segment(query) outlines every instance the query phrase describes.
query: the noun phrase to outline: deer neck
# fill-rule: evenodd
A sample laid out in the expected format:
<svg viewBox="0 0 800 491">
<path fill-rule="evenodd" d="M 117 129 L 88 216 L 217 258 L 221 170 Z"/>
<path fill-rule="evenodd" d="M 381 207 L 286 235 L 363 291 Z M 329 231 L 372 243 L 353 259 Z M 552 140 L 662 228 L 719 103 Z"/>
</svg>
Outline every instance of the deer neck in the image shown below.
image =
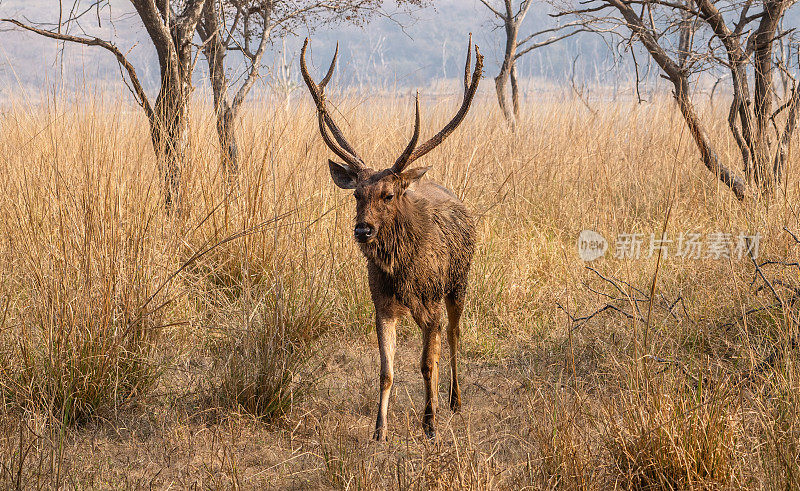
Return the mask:
<svg viewBox="0 0 800 491">
<path fill-rule="evenodd" d="M 379 232 L 374 243 L 362 245 L 362 251 L 369 261 L 391 277 L 402 273 L 410 264 L 427 239 L 427 233 L 429 229 L 430 215 L 423 201 L 407 199 L 398 208 L 398 212 L 393 222 L 385 225 Z"/>
</svg>

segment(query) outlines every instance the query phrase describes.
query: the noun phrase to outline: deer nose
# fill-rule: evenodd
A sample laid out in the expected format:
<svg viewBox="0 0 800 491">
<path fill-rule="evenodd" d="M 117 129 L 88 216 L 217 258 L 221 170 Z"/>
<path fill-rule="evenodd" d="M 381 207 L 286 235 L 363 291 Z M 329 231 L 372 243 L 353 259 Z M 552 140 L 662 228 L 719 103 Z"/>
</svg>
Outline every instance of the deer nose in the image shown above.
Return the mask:
<svg viewBox="0 0 800 491">
<path fill-rule="evenodd" d="M 357 241 L 361 242 L 365 242 L 374 237 L 375 235 L 375 228 L 371 225 L 361 222 L 363 223 L 357 223 L 354 229 L 354 235 Z"/>
</svg>

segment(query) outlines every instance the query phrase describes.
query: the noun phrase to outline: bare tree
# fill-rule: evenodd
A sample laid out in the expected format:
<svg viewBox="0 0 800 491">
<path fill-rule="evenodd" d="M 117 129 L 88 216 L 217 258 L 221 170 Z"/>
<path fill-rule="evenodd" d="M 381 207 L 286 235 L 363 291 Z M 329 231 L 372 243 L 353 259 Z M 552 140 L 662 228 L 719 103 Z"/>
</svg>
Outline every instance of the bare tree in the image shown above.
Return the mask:
<svg viewBox="0 0 800 491">
<path fill-rule="evenodd" d="M 502 6 L 496 5 L 493 0 L 480 0 L 483 5 L 491 11 L 505 32 L 505 45 L 504 56 L 499 73 L 495 79 L 495 85 L 499 105 L 507 122 L 514 128 L 519 114 L 519 92 L 516 63 L 519 58 L 539 48 L 550 45 L 581 32 L 591 31 L 590 22 L 573 22 L 538 31 L 530 34 L 521 40 L 518 39 L 520 27 L 535 1 L 531 0 L 521 0 L 517 5 L 511 0 L 503 0 Z M 509 80 L 511 85 L 511 107 L 509 107 L 508 98 L 506 90 Z M 540 38 L 547 33 L 551 36 L 545 39 Z"/>
<path fill-rule="evenodd" d="M 260 74 L 264 52 L 273 39 L 280 39 L 300 26 L 307 32 L 321 25 L 340 22 L 358 23 L 364 21 L 379 10 L 383 2 L 377 0 L 207 0 L 197 31 L 203 43 L 203 51 L 208 64 L 216 116 L 219 141 L 223 151 L 223 167 L 230 183 L 238 171 L 238 150 L 234 129 L 242 104 Z M 239 77 L 228 77 L 226 73 L 226 61 L 228 53 L 234 53 L 243 57 L 246 65 L 245 73 Z M 397 0 L 398 5 L 421 5 L 424 0 Z M 237 79 L 241 80 L 235 90 L 230 90 Z M 229 95 L 229 90 L 234 93 L 233 100 Z"/>
<path fill-rule="evenodd" d="M 238 173 L 238 147 L 235 139 L 234 128 L 235 120 L 241 105 L 256 79 L 266 44 L 271 29 L 268 24 L 272 2 L 257 2 L 262 5 L 248 5 L 256 2 L 224 2 L 212 0 L 205 5 L 202 19 L 198 27 L 198 33 L 203 43 L 204 54 L 208 64 L 210 80 L 213 94 L 218 136 L 222 151 L 222 160 L 223 168 L 229 180 Z M 231 102 L 228 94 L 229 81 L 225 72 L 225 58 L 233 42 L 248 60 L 249 70 Z M 251 48 L 252 29 L 251 23 L 258 18 L 260 22 L 260 36 L 255 52 Z M 246 33 L 243 46 L 233 37 L 240 21 L 245 25 L 244 29 Z M 226 7 L 232 7 L 236 12 L 229 22 Z"/>
<path fill-rule="evenodd" d="M 620 36 L 624 43 L 638 43 L 659 67 L 664 77 L 672 83 L 674 97 L 700 153 L 703 164 L 732 190 L 739 200 L 745 199 L 747 183 L 754 183 L 762 196 L 770 196 L 781 181 L 787 161 L 788 147 L 796 125 L 800 92 L 786 60 L 782 65 L 775 52 L 776 42 L 793 32 L 780 30 L 781 21 L 795 0 L 680 0 L 597 0 L 564 7 L 559 14 L 577 18 L 577 22 L 604 23 L 608 28 L 605 32 Z M 745 180 L 722 162 L 698 115 L 692 100 L 691 87 L 698 74 L 706 72 L 728 73 L 732 97 L 728 115 L 728 125 L 741 154 L 741 167 Z M 777 68 L 792 78 L 792 89 L 783 91 L 783 101 L 775 89 L 774 74 Z M 797 71 L 799 60 L 795 60 L 793 70 Z"/>
<path fill-rule="evenodd" d="M 64 20 L 60 12 L 57 26 L 51 29 L 46 29 L 14 19 L 2 19 L 28 31 L 57 40 L 101 47 L 112 53 L 127 75 L 126 82 L 146 115 L 150 126 L 152 143 L 165 180 L 165 203 L 168 209 L 179 210 L 181 205 L 180 201 L 181 175 L 188 153 L 187 131 L 188 123 L 188 101 L 192 89 L 191 78 L 193 67 L 193 38 L 205 4 L 205 0 L 130 0 L 145 28 L 156 51 L 160 69 L 160 86 L 154 102 L 149 98 L 132 65 L 123 53 L 112 41 L 93 37 L 71 35 L 66 32 L 65 26 L 79 17 L 88 14 L 93 6 L 100 10 L 100 5 L 109 0 L 98 0 L 85 10 L 74 7 L 81 2 L 76 1 L 71 11 L 78 13 Z"/>
<path fill-rule="evenodd" d="M 273 63 L 273 73 L 271 79 L 270 87 L 273 92 L 279 95 L 283 102 L 284 110 L 288 112 L 291 106 L 291 101 L 293 92 L 301 87 L 294 76 L 292 60 L 286 58 L 288 54 L 285 37 L 282 41 L 282 46 L 278 54 L 277 52 Z"/>
</svg>

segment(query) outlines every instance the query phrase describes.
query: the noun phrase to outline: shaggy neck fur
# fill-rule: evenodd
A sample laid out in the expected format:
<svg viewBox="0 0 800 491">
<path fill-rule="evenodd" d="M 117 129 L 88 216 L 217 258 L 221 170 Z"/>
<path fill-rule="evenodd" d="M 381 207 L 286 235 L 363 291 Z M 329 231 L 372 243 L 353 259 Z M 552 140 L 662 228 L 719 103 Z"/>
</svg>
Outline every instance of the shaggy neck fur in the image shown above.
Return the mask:
<svg viewBox="0 0 800 491">
<path fill-rule="evenodd" d="M 400 199 L 396 216 L 393 222 L 383 224 L 373 242 L 361 245 L 362 252 L 369 261 L 390 276 L 395 276 L 403 271 L 412 262 L 418 251 L 427 238 L 425 230 L 429 230 L 430 217 L 424 200 L 413 198 L 403 194 Z"/>
</svg>

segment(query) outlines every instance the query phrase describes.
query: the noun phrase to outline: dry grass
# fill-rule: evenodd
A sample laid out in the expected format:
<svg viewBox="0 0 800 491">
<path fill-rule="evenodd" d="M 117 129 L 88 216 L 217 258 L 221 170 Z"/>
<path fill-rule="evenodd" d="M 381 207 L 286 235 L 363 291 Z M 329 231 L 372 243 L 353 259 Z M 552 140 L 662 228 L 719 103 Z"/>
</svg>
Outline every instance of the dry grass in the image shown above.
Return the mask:
<svg viewBox="0 0 800 491">
<path fill-rule="evenodd" d="M 423 384 L 417 369 L 420 344 L 417 328 L 407 321 L 400 330 L 396 380 L 390 408 L 390 442 L 369 442 L 376 409 L 378 358 L 363 260 L 351 239 L 352 197 L 331 185 L 312 109 L 302 104 L 287 113 L 266 101 L 246 114 L 238 131 L 243 157 L 239 196 L 225 199 L 211 114 L 198 107 L 192 127 L 193 160 L 185 172 L 186 212 L 177 220 L 160 207 L 158 174 L 140 114 L 109 111 L 100 96 L 86 105 L 52 104 L 42 108 L 12 107 L 2 115 L 0 194 L 0 481 L 3 487 L 127 488 L 132 487 L 415 489 L 627 488 L 646 489 L 800 488 L 800 392 L 794 302 L 743 317 L 742 312 L 772 303 L 770 292 L 752 287 L 753 265 L 747 261 L 663 259 L 617 260 L 609 256 L 592 264 L 605 275 L 649 292 L 654 278 L 657 298 L 683 298 L 680 315 L 672 315 L 655 303 L 645 322 L 606 312 L 573 329 L 557 303 L 572 313 L 588 313 L 603 305 L 612 288 L 584 267 L 575 250 L 578 231 L 591 228 L 610 238 L 625 232 L 678 232 L 760 232 L 763 257 L 797 260 L 797 246 L 782 229 L 799 230 L 796 173 L 790 170 L 786 192 L 768 204 L 740 204 L 701 167 L 680 116 L 667 99 L 648 104 L 606 103 L 594 117 L 578 101 L 530 101 L 516 136 L 505 131 L 491 100 L 479 103 L 457 133 L 425 159 L 433 178 L 454 190 L 479 218 L 479 239 L 462 331 L 463 412 L 441 412 L 439 442 L 425 441 L 419 425 Z M 347 134 L 373 166 L 389 165 L 409 138 L 410 104 L 361 98 L 341 104 Z M 725 160 L 737 155 L 720 117 L 706 113 Z M 455 101 L 444 101 L 423 111 L 427 135 L 444 121 Z M 773 266 L 768 273 L 797 284 L 797 271 Z M 445 395 L 449 376 L 443 371 L 440 392 Z"/>
</svg>

